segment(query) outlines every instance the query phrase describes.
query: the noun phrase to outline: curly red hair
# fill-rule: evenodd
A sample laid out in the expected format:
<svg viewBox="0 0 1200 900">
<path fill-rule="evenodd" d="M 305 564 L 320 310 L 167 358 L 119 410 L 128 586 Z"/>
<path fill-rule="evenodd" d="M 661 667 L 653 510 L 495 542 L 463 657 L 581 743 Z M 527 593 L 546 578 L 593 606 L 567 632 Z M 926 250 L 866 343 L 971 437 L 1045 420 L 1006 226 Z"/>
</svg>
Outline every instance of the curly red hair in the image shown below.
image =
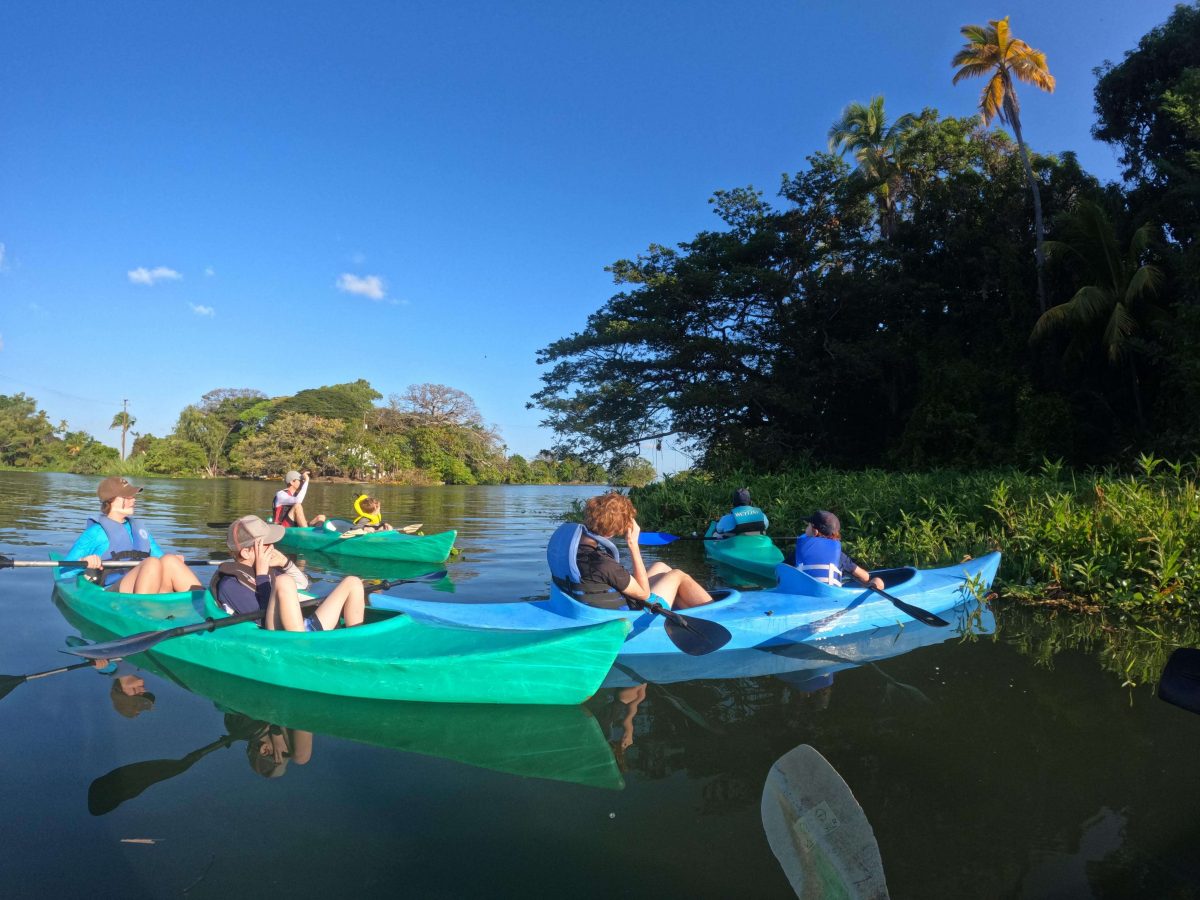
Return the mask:
<svg viewBox="0 0 1200 900">
<path fill-rule="evenodd" d="M 636 509 L 628 497 L 616 490 L 590 498 L 584 505 L 584 525 L 591 532 L 606 537 L 624 533 L 637 515 Z"/>
</svg>

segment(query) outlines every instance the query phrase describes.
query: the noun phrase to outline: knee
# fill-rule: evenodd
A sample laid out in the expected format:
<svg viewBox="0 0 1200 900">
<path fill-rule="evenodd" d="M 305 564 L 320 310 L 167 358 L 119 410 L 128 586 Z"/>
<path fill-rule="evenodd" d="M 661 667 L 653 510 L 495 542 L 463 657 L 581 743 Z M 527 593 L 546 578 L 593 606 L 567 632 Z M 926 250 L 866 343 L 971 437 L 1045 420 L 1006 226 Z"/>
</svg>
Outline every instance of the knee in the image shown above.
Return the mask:
<svg viewBox="0 0 1200 900">
<path fill-rule="evenodd" d="M 274 587 L 276 594 L 282 593 L 285 595 L 295 595 L 297 591 L 295 580 L 291 575 L 285 574 L 280 574 L 275 578 Z"/>
</svg>

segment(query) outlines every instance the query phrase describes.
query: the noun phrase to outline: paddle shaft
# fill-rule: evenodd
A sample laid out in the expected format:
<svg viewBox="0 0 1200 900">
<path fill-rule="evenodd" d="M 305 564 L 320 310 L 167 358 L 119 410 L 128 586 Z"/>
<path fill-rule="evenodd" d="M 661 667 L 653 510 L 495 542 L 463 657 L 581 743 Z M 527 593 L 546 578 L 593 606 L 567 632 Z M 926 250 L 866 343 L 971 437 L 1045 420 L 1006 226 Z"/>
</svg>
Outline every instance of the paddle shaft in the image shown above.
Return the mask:
<svg viewBox="0 0 1200 900">
<path fill-rule="evenodd" d="M 164 640 L 263 619 L 266 613 L 265 609 L 218 618 L 206 617 L 202 621 L 160 630 L 154 630 L 116 639 L 112 641 L 73 648 L 67 652 L 89 659 L 110 659 L 127 656 L 146 651 Z M 444 569 L 420 577 L 381 582 L 365 586 L 365 594 L 382 591 L 399 584 L 429 582 L 441 580 L 447 574 Z M 316 607 L 326 598 L 315 598 L 301 603 L 299 608 L 306 611 Z"/>
<path fill-rule="evenodd" d="M 15 560 L 5 557 L 0 557 L 0 568 L 33 567 L 58 568 L 85 568 L 88 564 L 83 560 Z M 143 560 L 101 560 L 102 568 L 131 568 L 140 564 Z M 219 558 L 185 559 L 183 564 L 191 566 L 217 565 L 228 557 Z"/>
</svg>

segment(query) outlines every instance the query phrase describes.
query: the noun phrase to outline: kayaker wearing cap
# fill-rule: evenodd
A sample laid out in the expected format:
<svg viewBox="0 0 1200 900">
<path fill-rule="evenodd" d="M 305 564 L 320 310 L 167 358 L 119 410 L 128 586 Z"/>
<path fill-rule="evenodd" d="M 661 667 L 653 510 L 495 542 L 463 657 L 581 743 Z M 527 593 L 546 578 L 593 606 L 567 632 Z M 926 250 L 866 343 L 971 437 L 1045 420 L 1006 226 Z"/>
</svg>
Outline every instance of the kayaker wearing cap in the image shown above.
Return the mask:
<svg viewBox="0 0 1200 900">
<path fill-rule="evenodd" d="M 717 522 L 714 535 L 721 538 L 742 534 L 759 535 L 766 533 L 769 522 L 763 510 L 752 504 L 749 489 L 743 486 L 733 493 L 732 501 L 733 509 Z"/>
<path fill-rule="evenodd" d="M 644 566 L 638 543 L 640 527 L 636 520 L 636 510 L 629 498 L 621 493 L 613 491 L 587 500 L 584 510 L 584 527 L 586 531 L 580 539 L 576 556 L 583 602 L 596 606 L 607 607 L 605 593 L 611 589 L 620 593 L 614 599 L 622 606 L 628 599 L 630 607 L 639 608 L 647 601 L 660 602 L 664 606 L 682 609 L 710 603 L 713 599 L 691 576 L 658 560 L 648 569 Z M 594 536 L 609 540 L 617 534 L 623 534 L 628 548 L 633 571 L 631 575 Z"/>
<path fill-rule="evenodd" d="M 284 534 L 284 526 L 267 523 L 257 516 L 246 515 L 231 524 L 227 536 L 227 544 L 235 558 L 220 565 L 210 584 L 210 589 L 218 604 L 231 614 L 265 611 L 263 626 L 270 630 L 303 631 L 333 630 L 343 618 L 347 627 L 362 624 L 364 617 L 365 598 L 362 579 L 348 575 L 325 597 L 317 608 L 306 616 L 298 592 L 308 586 L 308 579 L 300 569 L 273 546 Z"/>
<path fill-rule="evenodd" d="M 137 496 L 143 489 L 132 485 L 125 477 L 111 476 L 101 481 L 97 489 L 101 515 L 88 517 L 86 528 L 68 552 L 66 559 L 85 559 L 89 569 L 101 569 L 103 560 L 142 560 L 137 566 L 127 569 L 110 569 L 104 573 L 104 585 L 121 593 L 158 594 L 192 590 L 200 587 L 200 581 L 177 554 L 165 555 L 140 519 L 134 515 Z"/>
<path fill-rule="evenodd" d="M 286 487 L 276 493 L 273 505 L 273 523 L 286 527 L 296 526 L 305 527 L 322 523 L 326 518 L 324 514 L 314 517 L 311 521 L 307 519 L 302 505 L 309 485 L 309 472 L 292 470 L 283 477 Z"/>
<path fill-rule="evenodd" d="M 845 574 L 864 584 L 883 590 L 884 586 L 882 579 L 874 577 L 841 550 L 840 520 L 832 512 L 821 510 L 814 513 L 807 521 L 804 534 L 798 537 L 795 549 L 795 566 L 818 581 L 840 587 Z"/>
</svg>

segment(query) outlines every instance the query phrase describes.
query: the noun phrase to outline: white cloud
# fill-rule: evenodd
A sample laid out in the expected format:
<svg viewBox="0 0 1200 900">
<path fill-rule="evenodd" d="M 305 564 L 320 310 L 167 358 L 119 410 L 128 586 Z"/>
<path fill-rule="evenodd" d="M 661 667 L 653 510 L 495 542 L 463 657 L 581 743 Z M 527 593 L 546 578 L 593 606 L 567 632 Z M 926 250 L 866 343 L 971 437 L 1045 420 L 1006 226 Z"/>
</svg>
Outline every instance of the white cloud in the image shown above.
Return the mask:
<svg viewBox="0 0 1200 900">
<path fill-rule="evenodd" d="M 0 351 L 4 350 L 3 349 L 4 344 L 3 343 L 3 338 L 1 334 L 0 336 Z"/>
<path fill-rule="evenodd" d="M 375 275 L 361 277 L 348 273 L 344 273 L 339 276 L 337 283 L 338 289 L 343 292 L 364 296 L 376 301 L 383 300 L 386 294 L 386 287 L 382 277 Z"/>
<path fill-rule="evenodd" d="M 161 280 L 180 280 L 183 276 L 178 272 L 165 266 L 160 266 L 153 269 L 142 267 L 127 272 L 128 280 L 135 284 L 152 285 Z"/>
<path fill-rule="evenodd" d="M 206 277 L 212 277 L 216 275 L 215 270 L 211 265 L 205 268 L 204 273 Z"/>
<path fill-rule="evenodd" d="M 215 317 L 215 308 L 208 306 L 189 303 L 188 305 L 195 314 L 199 316 L 210 317 Z"/>
<path fill-rule="evenodd" d="M 6 248 L 4 243 L 0 242 L 0 272 L 6 271 L 5 258 L 6 260 Z"/>
</svg>

